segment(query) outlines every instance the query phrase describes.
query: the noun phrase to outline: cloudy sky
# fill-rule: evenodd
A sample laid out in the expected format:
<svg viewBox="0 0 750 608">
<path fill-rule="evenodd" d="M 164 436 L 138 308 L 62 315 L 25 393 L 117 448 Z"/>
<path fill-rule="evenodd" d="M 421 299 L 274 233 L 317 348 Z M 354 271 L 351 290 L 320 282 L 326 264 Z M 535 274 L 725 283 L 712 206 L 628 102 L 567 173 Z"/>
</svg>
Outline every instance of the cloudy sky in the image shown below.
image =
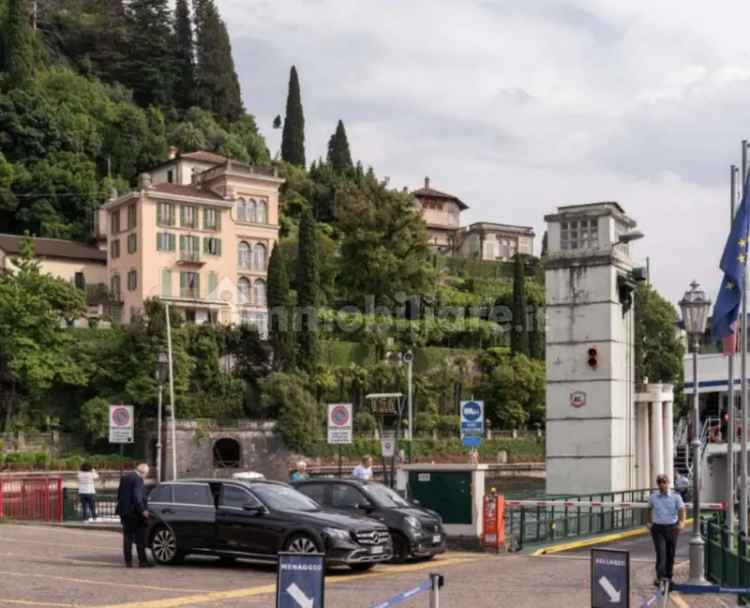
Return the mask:
<svg viewBox="0 0 750 608">
<path fill-rule="evenodd" d="M 353 154 L 397 186 L 419 187 L 428 174 L 434 187 L 457 195 L 470 205 L 462 223 L 482 220 L 535 226 L 538 252 L 544 227 L 543 215 L 564 204 L 616 199 L 647 234 L 632 247 L 638 263 L 650 258 L 654 285 L 675 303 L 693 278 L 706 286 L 713 298 L 721 280 L 717 266 L 729 223 L 729 163 L 739 163 L 740 139 L 750 136 L 750 47 L 746 33 L 750 4 L 720 0 L 710 5 L 673 0 L 370 0 L 216 0 L 229 27 L 246 107 L 255 115 L 272 151 L 278 150 L 280 133 L 271 128 L 273 117 L 284 112 L 289 66 L 296 64 L 301 78 L 308 161 L 321 155 L 339 117 L 344 120 Z"/>
</svg>

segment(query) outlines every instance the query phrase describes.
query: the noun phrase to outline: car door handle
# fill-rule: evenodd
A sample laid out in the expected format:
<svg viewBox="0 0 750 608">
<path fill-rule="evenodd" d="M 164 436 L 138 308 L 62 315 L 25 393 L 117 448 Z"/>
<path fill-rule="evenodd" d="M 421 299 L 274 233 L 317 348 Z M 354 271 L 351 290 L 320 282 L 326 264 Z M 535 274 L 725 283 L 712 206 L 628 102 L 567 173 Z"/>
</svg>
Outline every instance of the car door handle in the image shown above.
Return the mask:
<svg viewBox="0 0 750 608">
<path fill-rule="evenodd" d="M 175 512 L 173 509 L 169 508 L 165 508 L 161 510 L 162 515 L 163 514 L 174 514 Z"/>
</svg>

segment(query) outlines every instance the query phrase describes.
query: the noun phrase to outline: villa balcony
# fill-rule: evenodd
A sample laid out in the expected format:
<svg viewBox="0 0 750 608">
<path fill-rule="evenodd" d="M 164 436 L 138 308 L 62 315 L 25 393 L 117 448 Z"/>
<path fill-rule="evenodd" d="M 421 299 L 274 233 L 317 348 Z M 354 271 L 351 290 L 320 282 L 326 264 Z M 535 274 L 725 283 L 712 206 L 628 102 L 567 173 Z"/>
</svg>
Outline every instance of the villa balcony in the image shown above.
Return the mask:
<svg viewBox="0 0 750 608">
<path fill-rule="evenodd" d="M 179 254 L 178 264 L 183 265 L 201 266 L 205 264 L 205 261 L 201 259 L 200 251 L 185 250 L 181 250 Z"/>
</svg>

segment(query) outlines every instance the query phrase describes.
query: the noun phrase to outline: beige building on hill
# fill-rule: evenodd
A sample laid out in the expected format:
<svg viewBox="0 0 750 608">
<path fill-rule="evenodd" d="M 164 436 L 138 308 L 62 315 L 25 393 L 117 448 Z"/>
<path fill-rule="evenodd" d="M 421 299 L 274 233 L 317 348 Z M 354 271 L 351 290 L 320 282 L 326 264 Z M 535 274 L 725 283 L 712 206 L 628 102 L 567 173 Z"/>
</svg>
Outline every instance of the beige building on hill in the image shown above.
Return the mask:
<svg viewBox="0 0 750 608">
<path fill-rule="evenodd" d="M 486 260 L 508 261 L 518 252 L 524 254 L 533 255 L 535 234 L 532 227 L 486 222 L 479 222 L 461 228 L 460 213 L 470 207 L 456 196 L 433 189 L 430 184 L 430 178 L 426 177 L 422 188 L 412 192 L 419 210 L 426 223 L 430 242 L 434 250 L 445 255 Z"/>
<path fill-rule="evenodd" d="M 255 168 L 212 153 L 200 151 L 173 158 L 139 178 L 138 189 L 108 201 L 98 212 L 98 238 L 107 240 L 107 273 L 115 321 L 126 323 L 141 310 L 146 299 L 157 297 L 182 311 L 187 321 L 202 323 L 241 323 L 256 325 L 262 334 L 266 334 L 268 314 L 266 295 L 267 269 L 270 252 L 278 239 L 279 223 L 279 187 L 283 182 L 274 171 Z"/>
</svg>

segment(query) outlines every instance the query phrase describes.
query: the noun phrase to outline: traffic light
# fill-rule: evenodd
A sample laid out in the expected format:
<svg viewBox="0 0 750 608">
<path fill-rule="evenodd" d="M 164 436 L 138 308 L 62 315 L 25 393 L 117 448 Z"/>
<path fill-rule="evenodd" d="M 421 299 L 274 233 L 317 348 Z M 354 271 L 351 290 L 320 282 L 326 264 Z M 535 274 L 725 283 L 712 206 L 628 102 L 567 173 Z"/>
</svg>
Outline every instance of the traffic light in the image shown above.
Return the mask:
<svg viewBox="0 0 750 608">
<path fill-rule="evenodd" d="M 588 350 L 588 366 L 593 369 L 596 369 L 598 366 L 598 351 L 596 347 L 590 347 Z"/>
</svg>

